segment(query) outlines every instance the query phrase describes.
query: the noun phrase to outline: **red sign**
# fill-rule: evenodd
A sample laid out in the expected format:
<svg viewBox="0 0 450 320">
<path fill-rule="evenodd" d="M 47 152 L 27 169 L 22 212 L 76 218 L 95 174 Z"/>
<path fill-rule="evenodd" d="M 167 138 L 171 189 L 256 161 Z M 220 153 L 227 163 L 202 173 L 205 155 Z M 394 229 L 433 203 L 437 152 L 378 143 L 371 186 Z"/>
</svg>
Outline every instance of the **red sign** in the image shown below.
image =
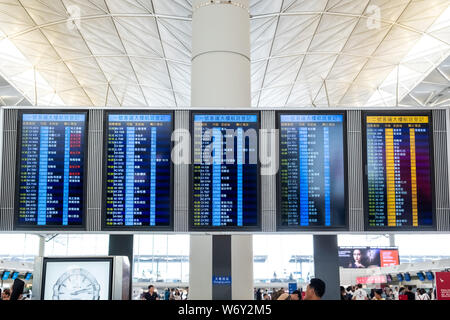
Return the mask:
<svg viewBox="0 0 450 320">
<path fill-rule="evenodd" d="M 450 300 L 450 272 L 436 272 L 435 274 L 436 284 L 437 300 Z"/>
<path fill-rule="evenodd" d="M 376 284 L 385 283 L 387 282 L 387 278 L 386 275 L 376 275 L 378 276 L 361 277 L 357 277 L 356 282 L 357 280 L 357 284 Z"/>
<path fill-rule="evenodd" d="M 380 261 L 381 267 L 383 267 L 394 266 L 399 265 L 399 254 L 398 250 L 380 250 Z"/>
</svg>

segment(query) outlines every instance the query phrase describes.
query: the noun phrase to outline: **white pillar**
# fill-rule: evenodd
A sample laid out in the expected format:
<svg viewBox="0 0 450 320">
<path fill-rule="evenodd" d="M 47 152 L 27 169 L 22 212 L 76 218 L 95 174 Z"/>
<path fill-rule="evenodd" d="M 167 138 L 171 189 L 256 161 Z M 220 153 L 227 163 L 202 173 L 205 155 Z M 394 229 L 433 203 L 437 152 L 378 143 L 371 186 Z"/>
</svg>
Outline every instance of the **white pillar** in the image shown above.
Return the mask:
<svg viewBox="0 0 450 320">
<path fill-rule="evenodd" d="M 212 235 L 206 235 L 196 234 L 190 236 L 190 247 L 189 270 L 189 294 L 188 296 L 189 300 L 212 300 Z"/>
<path fill-rule="evenodd" d="M 218 107 L 235 108 L 246 108 L 251 107 L 250 71 L 250 29 L 249 0 L 193 0 L 192 39 L 191 103 L 192 107 L 202 107 L 213 109 Z M 189 299 L 212 299 L 212 235 L 192 235 L 190 246 L 190 278 Z M 253 300 L 253 235 L 233 235 L 231 241 L 231 257 L 232 299 Z"/>
<path fill-rule="evenodd" d="M 247 235 L 233 235 L 231 240 L 232 260 L 232 268 L 231 272 L 232 278 L 232 300 L 254 300 L 254 295 L 253 291 L 254 289 L 253 266 L 253 234 Z"/>
<path fill-rule="evenodd" d="M 389 234 L 389 244 L 391 247 L 395 247 L 396 246 L 395 239 L 395 234 Z"/>
<path fill-rule="evenodd" d="M 45 255 L 45 236 L 41 235 L 38 235 L 39 239 L 39 257 L 44 257 Z"/>
<path fill-rule="evenodd" d="M 194 0 L 193 6 L 192 33 L 192 57 L 191 106 L 196 107 L 226 107 L 230 108 L 237 107 L 251 107 L 250 90 L 250 37 L 249 0 L 220 1 Z"/>
</svg>

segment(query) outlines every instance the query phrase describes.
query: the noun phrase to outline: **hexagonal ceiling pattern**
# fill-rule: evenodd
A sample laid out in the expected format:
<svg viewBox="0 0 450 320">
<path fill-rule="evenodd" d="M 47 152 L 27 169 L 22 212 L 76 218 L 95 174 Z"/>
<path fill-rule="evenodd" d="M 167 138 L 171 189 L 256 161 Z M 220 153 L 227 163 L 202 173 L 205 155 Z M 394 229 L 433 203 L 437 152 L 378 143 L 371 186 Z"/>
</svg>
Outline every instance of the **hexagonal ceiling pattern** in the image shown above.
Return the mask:
<svg viewBox="0 0 450 320">
<path fill-rule="evenodd" d="M 300 106 L 323 106 L 328 107 L 397 105 L 450 55 L 450 0 L 250 0 L 251 32 L 252 106 L 271 107 Z M 182 107 L 190 105 L 190 84 L 192 21 L 192 0 L 0 0 L 0 76 L 33 105 L 98 106 L 159 106 Z"/>
</svg>

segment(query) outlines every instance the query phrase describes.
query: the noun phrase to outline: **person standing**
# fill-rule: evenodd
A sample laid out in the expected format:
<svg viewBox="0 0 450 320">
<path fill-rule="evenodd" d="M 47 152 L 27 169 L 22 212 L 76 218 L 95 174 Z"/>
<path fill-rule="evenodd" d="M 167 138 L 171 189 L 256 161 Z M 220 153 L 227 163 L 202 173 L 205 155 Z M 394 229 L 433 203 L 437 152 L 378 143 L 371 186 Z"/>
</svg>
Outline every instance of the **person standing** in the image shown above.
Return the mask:
<svg viewBox="0 0 450 320">
<path fill-rule="evenodd" d="M 362 288 L 362 284 L 358 284 L 354 294 L 352 300 L 368 300 L 368 296 L 366 291 L 363 289 Z"/>
<path fill-rule="evenodd" d="M 399 292 L 398 287 L 395 287 L 393 291 L 394 299 L 395 300 L 399 300 Z"/>
<path fill-rule="evenodd" d="M 301 300 L 301 292 L 298 290 L 296 290 L 291 293 L 293 294 L 284 293 L 279 296 L 277 300 Z"/>
<path fill-rule="evenodd" d="M 352 300 L 354 290 L 353 286 L 348 286 L 346 290 L 347 290 L 346 297 L 347 295 L 347 300 Z"/>
<path fill-rule="evenodd" d="M 342 286 L 340 286 L 340 289 L 341 301 L 345 301 L 348 300 L 346 291 L 344 287 Z"/>
<path fill-rule="evenodd" d="M 316 278 L 314 278 L 310 280 L 310 284 L 307 286 L 304 300 L 321 300 L 325 292 L 326 286 L 324 282 L 320 279 Z"/>
<path fill-rule="evenodd" d="M 148 289 L 148 293 L 147 291 L 143 296 L 143 299 L 149 301 L 151 301 L 160 300 L 158 294 L 155 292 L 154 287 L 153 285 L 149 285 Z"/>
<path fill-rule="evenodd" d="M 405 291 L 405 295 L 407 296 L 407 300 L 416 300 L 416 296 L 415 295 L 412 291 L 412 286 L 408 286 L 406 290 Z"/>
<path fill-rule="evenodd" d="M 1 294 L 1 300 L 10 300 L 11 293 L 10 289 L 6 288 L 6 290 L 5 288 Z"/>
<path fill-rule="evenodd" d="M 377 289 L 375 290 L 374 291 L 374 297 L 370 300 L 385 300 L 382 296 L 382 289 Z"/>
<path fill-rule="evenodd" d="M 423 288 L 419 290 L 418 289 L 419 293 L 418 300 L 430 300 L 430 298 L 426 291 Z"/>
<path fill-rule="evenodd" d="M 170 295 L 170 291 L 169 288 L 166 288 L 165 292 L 164 293 L 164 300 L 169 300 Z"/>
</svg>

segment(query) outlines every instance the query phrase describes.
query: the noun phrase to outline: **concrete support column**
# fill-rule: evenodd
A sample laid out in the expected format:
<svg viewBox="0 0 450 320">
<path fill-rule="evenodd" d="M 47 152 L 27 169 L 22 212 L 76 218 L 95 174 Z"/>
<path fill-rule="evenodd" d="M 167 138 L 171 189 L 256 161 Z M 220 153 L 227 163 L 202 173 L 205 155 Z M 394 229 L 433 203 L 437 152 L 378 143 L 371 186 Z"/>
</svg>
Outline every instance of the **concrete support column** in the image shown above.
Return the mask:
<svg viewBox="0 0 450 320">
<path fill-rule="evenodd" d="M 44 257 L 45 255 L 45 236 L 41 235 L 37 236 L 39 237 L 39 257 Z"/>
<path fill-rule="evenodd" d="M 191 103 L 193 107 L 225 107 L 229 108 L 238 107 L 251 107 L 250 92 L 250 35 L 249 0 L 239 0 L 225 1 L 194 0 L 193 6 L 192 31 L 192 56 Z"/>
<path fill-rule="evenodd" d="M 231 236 L 231 252 L 232 250 L 231 263 L 232 289 L 232 300 L 253 300 L 254 298 L 253 260 L 253 235 L 249 234 L 250 235 L 235 235 Z"/>
<path fill-rule="evenodd" d="M 321 299 L 328 300 L 340 300 L 340 285 L 339 262 L 338 252 L 337 235 L 313 235 L 314 251 L 314 257 L 315 277 L 324 281 L 326 285 L 325 296 Z"/>
<path fill-rule="evenodd" d="M 129 258 L 130 266 L 130 284 L 129 286 L 130 290 L 129 295 L 131 301 L 132 298 L 132 289 L 133 267 L 133 245 L 134 237 L 132 234 L 128 235 L 117 235 L 111 234 L 109 238 L 109 256 L 126 256 Z"/>
<path fill-rule="evenodd" d="M 191 106 L 195 107 L 212 109 L 222 107 L 231 108 L 247 108 L 251 106 L 250 75 L 250 31 L 249 0 L 193 0 L 192 34 Z M 253 248 L 252 235 L 197 235 L 191 235 L 190 250 L 190 277 L 189 299 L 197 300 L 224 299 L 234 299 L 253 300 Z M 230 276 L 232 283 L 227 283 Z"/>
<path fill-rule="evenodd" d="M 190 236 L 190 248 L 189 271 L 189 300 L 212 300 L 212 235 L 194 234 Z"/>
<path fill-rule="evenodd" d="M 396 246 L 395 241 L 395 234 L 389 234 L 389 244 L 391 247 L 395 247 Z"/>
</svg>

